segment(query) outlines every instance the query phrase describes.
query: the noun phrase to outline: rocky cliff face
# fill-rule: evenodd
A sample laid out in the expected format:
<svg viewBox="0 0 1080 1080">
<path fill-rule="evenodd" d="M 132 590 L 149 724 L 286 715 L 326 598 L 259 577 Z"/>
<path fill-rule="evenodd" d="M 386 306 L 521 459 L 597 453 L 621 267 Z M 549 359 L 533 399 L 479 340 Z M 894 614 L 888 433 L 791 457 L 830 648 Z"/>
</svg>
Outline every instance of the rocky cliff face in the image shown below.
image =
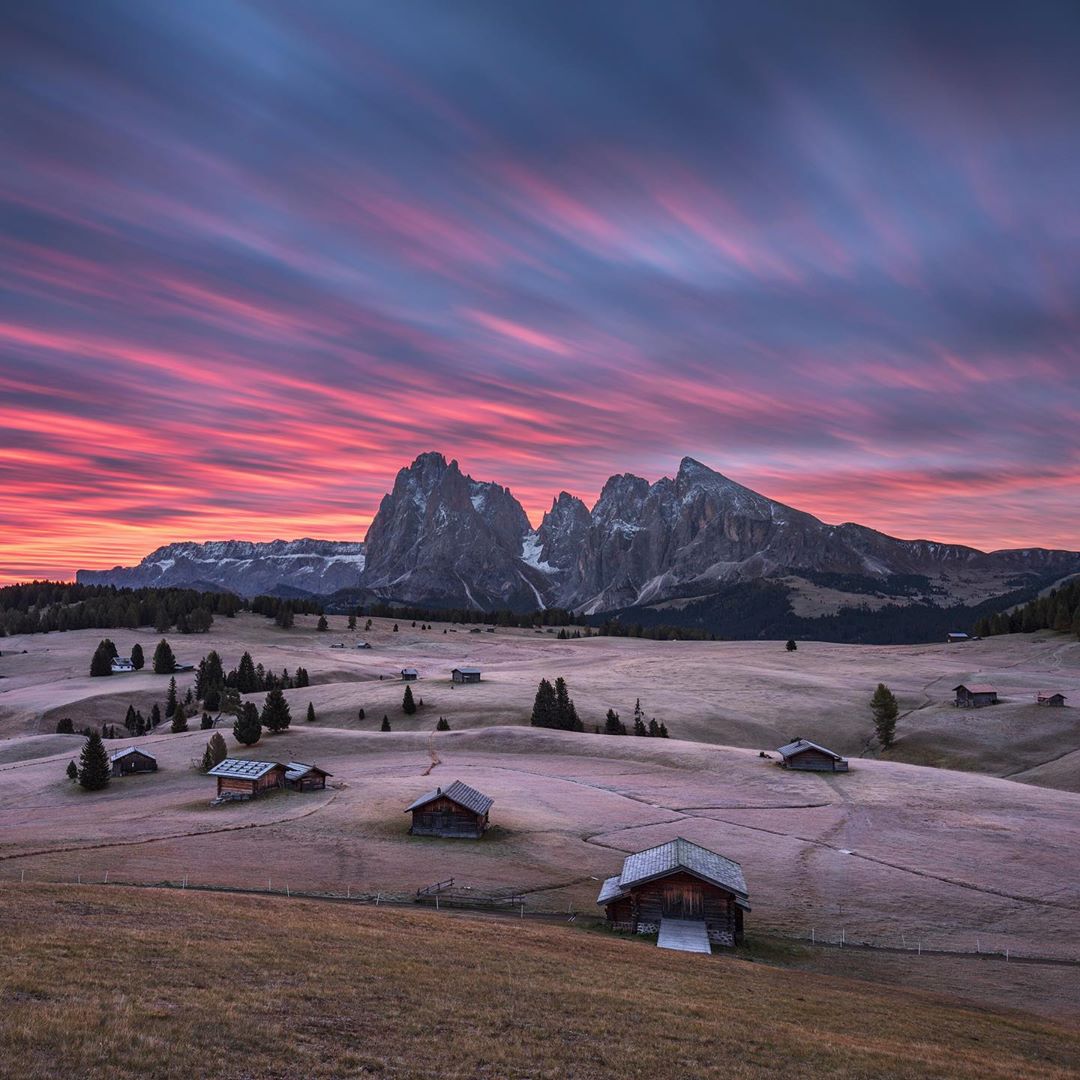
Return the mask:
<svg viewBox="0 0 1080 1080">
<path fill-rule="evenodd" d="M 383 499 L 367 534 L 368 561 L 363 586 L 385 597 L 410 602 L 486 609 L 509 606 L 531 610 L 543 602 L 530 580 L 530 567 L 522 561 L 522 545 L 531 528 L 523 509 L 508 490 L 494 483 L 476 481 L 461 473 L 456 461 L 449 462 L 439 453 L 425 453 L 399 472 L 392 491 Z"/>
<path fill-rule="evenodd" d="M 360 589 L 385 599 L 432 606 L 527 610 L 558 605 L 591 614 L 713 596 L 732 584 L 779 580 L 802 602 L 801 615 L 870 603 L 971 604 L 1006 594 L 1024 583 L 1080 572 L 1080 554 L 1039 549 L 985 553 L 963 546 L 897 539 L 856 524 L 828 525 L 811 515 L 762 496 L 690 458 L 683 459 L 675 476 L 651 483 L 628 473 L 610 477 L 591 512 L 577 497 L 562 491 L 535 532 L 515 496 L 499 484 L 474 480 L 438 453 L 425 453 L 400 472 L 370 526 L 365 545 L 309 540 L 256 544 L 234 541 L 209 544 L 174 544 L 157 550 L 135 567 L 102 572 L 79 571 L 78 581 L 133 586 L 185 585 L 229 589 L 244 595 L 295 590 L 322 595 L 341 589 Z"/>
<path fill-rule="evenodd" d="M 155 550 L 134 567 L 118 567 L 105 571 L 78 570 L 77 581 L 82 584 L 103 584 L 126 588 L 155 587 L 177 587 L 230 591 L 243 596 L 267 595 L 286 592 L 326 594 L 358 585 L 365 563 L 364 543 L 301 539 L 290 541 L 277 540 L 264 543 L 242 541 L 188 542 L 170 544 Z"/>
</svg>

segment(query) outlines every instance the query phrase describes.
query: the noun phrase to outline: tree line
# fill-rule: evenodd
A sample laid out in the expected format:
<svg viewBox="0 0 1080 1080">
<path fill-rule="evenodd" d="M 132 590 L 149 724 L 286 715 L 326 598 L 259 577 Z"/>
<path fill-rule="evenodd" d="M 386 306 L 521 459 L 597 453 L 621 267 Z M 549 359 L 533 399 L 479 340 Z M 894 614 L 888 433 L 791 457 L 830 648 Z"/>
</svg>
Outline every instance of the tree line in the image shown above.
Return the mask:
<svg viewBox="0 0 1080 1080">
<path fill-rule="evenodd" d="M 1029 633 L 1044 629 L 1075 634 L 1080 638 L 1080 578 L 1076 578 L 1049 592 L 1046 596 L 1036 598 L 1009 612 L 1000 612 L 982 617 L 974 624 L 974 632 L 981 637 L 1012 633 Z"/>
</svg>

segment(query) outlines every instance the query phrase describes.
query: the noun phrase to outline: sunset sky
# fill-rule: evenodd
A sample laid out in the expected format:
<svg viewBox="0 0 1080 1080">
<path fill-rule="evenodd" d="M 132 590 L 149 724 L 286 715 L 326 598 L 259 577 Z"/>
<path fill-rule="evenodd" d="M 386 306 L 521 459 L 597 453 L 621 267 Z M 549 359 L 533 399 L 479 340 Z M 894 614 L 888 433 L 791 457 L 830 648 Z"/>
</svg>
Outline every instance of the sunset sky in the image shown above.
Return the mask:
<svg viewBox="0 0 1080 1080">
<path fill-rule="evenodd" d="M 610 473 L 671 474 L 686 453 L 755 489 L 831 521 L 855 520 L 892 533 L 988 546 L 1080 546 L 1080 6 L 1075 4 L 693 3 L 201 2 L 14 2 L 0 18 L 0 582 L 133 562 L 168 540 L 310 536 L 359 540 L 398 468 L 424 450 L 442 450 L 475 477 L 508 484 L 536 522 L 562 487 L 592 502 Z"/>
</svg>

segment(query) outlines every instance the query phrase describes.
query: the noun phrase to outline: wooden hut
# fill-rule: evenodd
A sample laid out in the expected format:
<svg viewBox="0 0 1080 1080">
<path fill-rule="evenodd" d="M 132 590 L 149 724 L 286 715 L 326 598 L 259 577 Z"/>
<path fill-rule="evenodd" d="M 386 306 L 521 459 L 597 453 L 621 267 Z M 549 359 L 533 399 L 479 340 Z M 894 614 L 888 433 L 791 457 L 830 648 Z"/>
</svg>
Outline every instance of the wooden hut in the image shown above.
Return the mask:
<svg viewBox="0 0 1080 1080">
<path fill-rule="evenodd" d="M 135 746 L 131 746 L 115 752 L 110 755 L 111 770 L 111 777 L 120 777 L 131 774 L 157 771 L 157 765 L 156 758 L 151 754 Z"/>
<path fill-rule="evenodd" d="M 848 761 L 840 755 L 816 743 L 801 738 L 779 748 L 777 752 L 780 756 L 779 765 L 784 768 L 807 771 L 834 772 L 848 772 Z"/>
<path fill-rule="evenodd" d="M 286 766 L 286 772 L 285 777 L 287 785 L 292 789 L 301 791 L 322 790 L 326 788 L 326 780 L 331 774 L 313 765 L 299 762 L 289 762 Z"/>
<path fill-rule="evenodd" d="M 445 789 L 440 787 L 423 795 L 408 806 L 405 811 L 412 814 L 412 823 L 408 832 L 414 835 L 424 835 L 448 838 L 481 838 L 489 825 L 489 812 L 494 800 L 460 781 L 455 781 Z"/>
<path fill-rule="evenodd" d="M 285 787 L 286 766 L 279 762 L 227 758 L 208 771 L 207 775 L 215 777 L 217 781 L 217 801 L 251 799 L 267 791 Z"/>
<path fill-rule="evenodd" d="M 707 951 L 710 944 L 733 945 L 743 940 L 743 911 L 750 909 L 747 888 L 740 864 L 682 838 L 628 856 L 624 861 L 621 873 L 604 881 L 596 902 L 603 907 L 608 924 L 614 929 L 643 934 L 660 933 L 662 945 L 666 922 L 698 924 L 704 947 L 688 951 Z"/>
<path fill-rule="evenodd" d="M 477 667 L 456 667 L 451 671 L 453 683 L 479 683 L 481 680 L 481 669 Z"/>
<path fill-rule="evenodd" d="M 1059 692 L 1041 691 L 1037 694 L 1036 700 L 1038 705 L 1045 707 L 1064 707 L 1066 699 L 1065 695 Z"/>
<path fill-rule="evenodd" d="M 949 632 L 946 636 L 947 643 L 951 644 L 967 642 L 971 640 L 970 634 L 963 632 Z"/>
<path fill-rule="evenodd" d="M 955 699 L 954 703 L 956 707 L 969 708 L 975 708 L 998 704 L 998 693 L 990 684 L 974 683 L 969 685 L 961 684 L 954 687 Z"/>
<path fill-rule="evenodd" d="M 402 681 L 414 681 L 418 679 L 418 670 L 410 667 L 401 669 L 400 676 Z"/>
</svg>

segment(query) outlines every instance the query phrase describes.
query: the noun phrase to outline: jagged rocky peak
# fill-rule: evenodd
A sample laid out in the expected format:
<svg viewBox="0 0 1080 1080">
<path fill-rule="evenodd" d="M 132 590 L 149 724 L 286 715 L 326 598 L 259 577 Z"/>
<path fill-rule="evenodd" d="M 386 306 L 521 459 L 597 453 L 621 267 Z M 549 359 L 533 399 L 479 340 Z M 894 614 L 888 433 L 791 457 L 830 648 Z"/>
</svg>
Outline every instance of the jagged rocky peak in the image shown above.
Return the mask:
<svg viewBox="0 0 1080 1080">
<path fill-rule="evenodd" d="M 558 570 L 567 570 L 577 563 L 583 540 L 592 522 L 589 510 L 581 499 L 563 490 L 553 501 L 551 508 L 545 515 L 535 537 L 540 562 L 546 566 Z"/>
</svg>

